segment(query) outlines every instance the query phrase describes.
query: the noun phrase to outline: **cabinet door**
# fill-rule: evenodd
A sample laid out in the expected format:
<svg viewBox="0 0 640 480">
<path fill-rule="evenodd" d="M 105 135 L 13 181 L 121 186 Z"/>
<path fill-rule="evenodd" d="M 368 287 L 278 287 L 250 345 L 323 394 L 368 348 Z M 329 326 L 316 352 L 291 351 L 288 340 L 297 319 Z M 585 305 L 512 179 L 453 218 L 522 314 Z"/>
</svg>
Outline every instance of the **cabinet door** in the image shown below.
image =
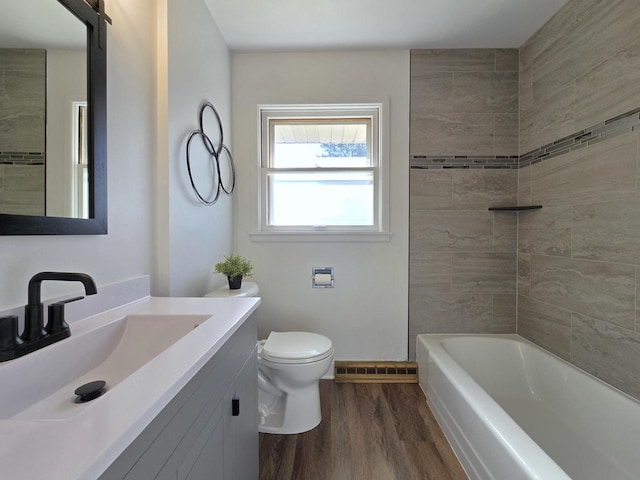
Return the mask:
<svg viewBox="0 0 640 480">
<path fill-rule="evenodd" d="M 177 480 L 223 480 L 223 461 L 224 423 L 222 417 L 222 407 L 219 403 L 212 415 L 204 410 L 185 437 L 187 437 L 195 430 L 198 434 L 197 438 L 189 443 L 188 450 L 184 451 L 179 447 L 169 460 L 156 480 L 167 480 L 177 478 Z M 180 458 L 176 476 L 175 456 Z"/>
<path fill-rule="evenodd" d="M 224 417 L 225 434 L 224 449 L 224 480 L 258 480 L 258 461 L 259 455 L 258 446 L 257 383 L 257 373 L 256 350 L 254 350 L 242 368 L 230 390 L 227 400 L 228 407 Z M 239 402 L 239 411 L 237 416 L 233 414 L 233 399 Z"/>
<path fill-rule="evenodd" d="M 222 480 L 224 475 L 223 471 L 224 469 L 222 456 L 224 437 L 223 424 L 218 424 L 207 441 L 202 451 L 185 478 L 185 480 Z M 180 479 L 180 471 L 178 477 Z"/>
</svg>

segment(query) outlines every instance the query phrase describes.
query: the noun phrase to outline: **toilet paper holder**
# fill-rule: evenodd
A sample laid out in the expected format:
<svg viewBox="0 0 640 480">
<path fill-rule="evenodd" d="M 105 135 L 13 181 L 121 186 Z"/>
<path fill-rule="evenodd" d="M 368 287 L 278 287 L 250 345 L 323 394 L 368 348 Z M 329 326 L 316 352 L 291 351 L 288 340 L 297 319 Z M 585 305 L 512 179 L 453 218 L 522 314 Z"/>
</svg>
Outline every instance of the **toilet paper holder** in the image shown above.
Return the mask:
<svg viewBox="0 0 640 480">
<path fill-rule="evenodd" d="M 334 267 L 312 267 L 312 288 L 334 288 Z"/>
</svg>

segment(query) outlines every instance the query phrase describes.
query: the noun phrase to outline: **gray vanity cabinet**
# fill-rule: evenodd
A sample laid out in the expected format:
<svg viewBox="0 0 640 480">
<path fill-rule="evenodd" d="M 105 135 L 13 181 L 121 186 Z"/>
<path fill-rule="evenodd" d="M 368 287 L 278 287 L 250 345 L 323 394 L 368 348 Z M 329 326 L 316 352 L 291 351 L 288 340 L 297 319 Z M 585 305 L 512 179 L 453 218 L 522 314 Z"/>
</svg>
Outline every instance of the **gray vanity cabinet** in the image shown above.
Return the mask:
<svg viewBox="0 0 640 480">
<path fill-rule="evenodd" d="M 99 480 L 151 480 L 258 480 L 257 382 L 256 344 L 257 334 L 255 318 L 253 314 L 232 336 L 214 356 L 187 384 L 107 470 Z M 234 412 L 234 399 L 239 406 L 239 412 Z"/>
<path fill-rule="evenodd" d="M 257 364 L 254 355 L 251 359 L 247 359 L 247 361 L 237 377 L 225 403 L 232 403 L 235 398 L 239 406 L 238 416 L 233 416 L 233 412 L 228 409 L 223 415 L 225 440 L 224 445 L 224 480 L 258 479 L 258 464 L 250 455 L 257 455 L 258 444 L 257 427 L 258 423 L 257 394 Z"/>
</svg>

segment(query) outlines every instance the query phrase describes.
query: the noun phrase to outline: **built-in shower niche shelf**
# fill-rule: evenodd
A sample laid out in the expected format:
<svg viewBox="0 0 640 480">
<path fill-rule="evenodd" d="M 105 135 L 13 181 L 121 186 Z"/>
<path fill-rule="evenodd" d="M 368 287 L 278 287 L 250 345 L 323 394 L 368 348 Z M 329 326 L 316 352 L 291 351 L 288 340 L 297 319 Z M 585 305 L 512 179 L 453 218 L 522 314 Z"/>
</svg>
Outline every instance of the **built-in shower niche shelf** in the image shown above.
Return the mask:
<svg viewBox="0 0 640 480">
<path fill-rule="evenodd" d="M 531 206 L 518 206 L 496 207 L 491 207 L 487 210 L 492 211 L 520 211 L 535 210 L 540 209 L 543 207 L 540 205 L 533 205 Z"/>
</svg>

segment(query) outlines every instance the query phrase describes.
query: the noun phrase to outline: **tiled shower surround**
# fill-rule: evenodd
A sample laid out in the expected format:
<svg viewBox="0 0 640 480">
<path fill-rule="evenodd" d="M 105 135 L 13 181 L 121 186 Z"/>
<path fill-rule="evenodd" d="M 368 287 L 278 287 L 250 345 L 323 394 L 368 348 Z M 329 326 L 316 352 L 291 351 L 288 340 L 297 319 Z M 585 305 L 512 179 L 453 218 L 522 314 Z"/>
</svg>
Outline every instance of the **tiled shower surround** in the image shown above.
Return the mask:
<svg viewBox="0 0 640 480">
<path fill-rule="evenodd" d="M 415 358 L 415 339 L 417 334 L 439 332 L 516 332 L 516 318 L 517 214 L 488 212 L 488 207 L 515 205 L 517 201 L 518 103 L 518 51 L 493 49 L 461 50 L 420 50 L 411 52 L 411 141 L 410 206 L 410 278 L 409 331 L 410 358 Z"/>
<path fill-rule="evenodd" d="M 0 213 L 35 215 L 43 215 L 45 208 L 45 169 L 44 164 L 46 101 L 46 51 L 42 49 L 24 49 L 0 48 L 0 97 L 2 104 L 0 115 Z"/>
<path fill-rule="evenodd" d="M 414 344 L 416 333 L 515 331 L 640 400 L 640 318 L 636 303 L 640 302 L 640 168 L 640 28 L 640 10 L 636 0 L 571 0 L 519 50 L 519 116 L 515 126 L 519 129 L 519 168 L 506 171 L 476 164 L 425 165 L 429 157 L 466 157 L 513 156 L 514 152 L 488 152 L 486 138 L 474 153 L 462 142 L 460 150 L 418 151 L 413 148 L 411 176 L 410 345 Z M 506 206 L 515 190 L 518 205 L 541 204 L 544 209 L 516 214 L 486 212 L 486 206 Z M 512 279 L 514 268 L 507 258 L 510 241 L 516 242 L 517 280 Z M 506 217 L 518 215 L 517 233 L 503 234 Z M 413 103 L 421 98 L 412 96 L 412 138 L 417 127 L 413 118 L 426 110 L 422 103 L 414 112 Z M 449 129 L 452 146 L 462 128 Z M 509 301 L 513 284 L 517 295 L 517 306 Z M 501 175 L 517 175 L 510 186 Z M 506 310 L 518 323 L 509 326 Z M 481 52 L 470 49 L 465 58 Z"/>
</svg>

